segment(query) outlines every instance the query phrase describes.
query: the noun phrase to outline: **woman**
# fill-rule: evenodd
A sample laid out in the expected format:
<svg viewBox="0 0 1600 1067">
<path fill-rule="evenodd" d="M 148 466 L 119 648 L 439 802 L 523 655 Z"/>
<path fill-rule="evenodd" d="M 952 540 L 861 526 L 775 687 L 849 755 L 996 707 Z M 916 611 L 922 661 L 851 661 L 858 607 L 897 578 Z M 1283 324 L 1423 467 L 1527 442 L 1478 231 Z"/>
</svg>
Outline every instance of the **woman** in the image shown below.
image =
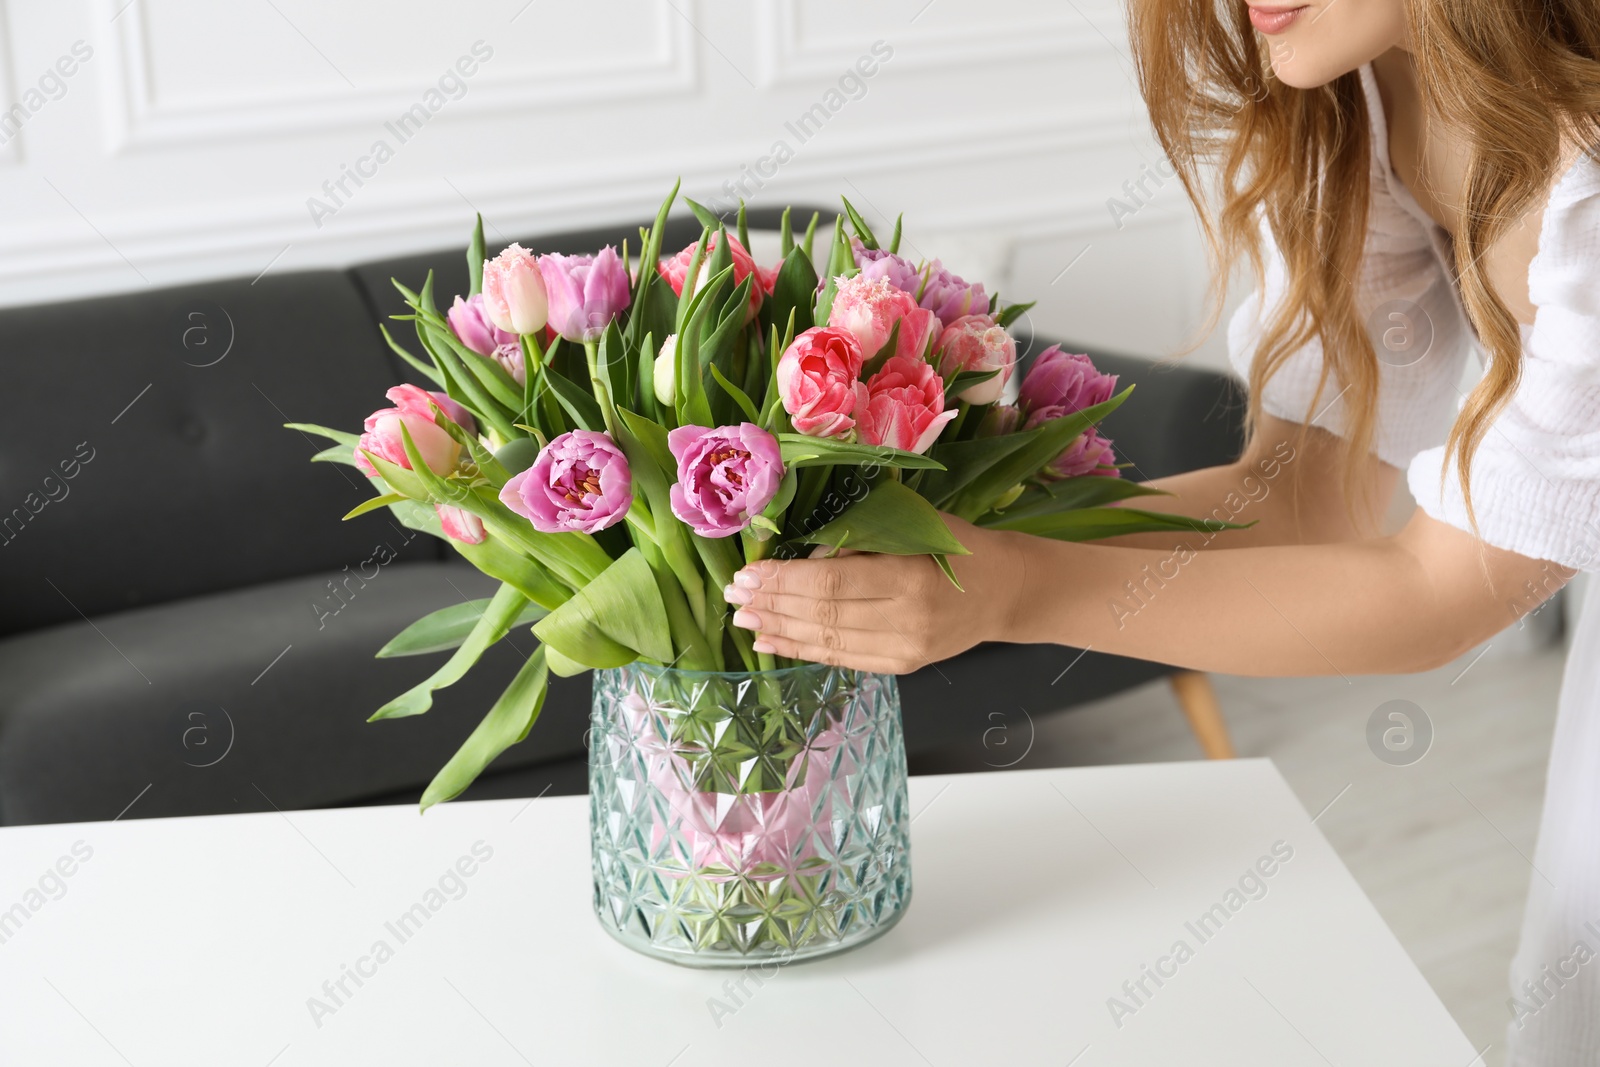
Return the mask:
<svg viewBox="0 0 1600 1067">
<path fill-rule="evenodd" d="M 1229 497 L 1249 496 L 1252 528 L 1211 539 L 1143 535 L 1113 544 L 1066 544 L 947 521 L 972 554 L 954 561 L 961 592 L 925 557 L 867 556 L 757 563 L 738 573 L 728 597 L 747 606 L 734 620 L 759 633 L 757 649 L 876 671 L 905 672 L 987 640 L 1058 643 L 1238 675 L 1302 675 L 1424 671 L 1446 663 L 1535 609 L 1580 569 L 1593 569 L 1600 544 L 1600 159 L 1600 3 L 1590 0 L 1317 0 L 1290 7 L 1198 0 L 1135 0 L 1131 23 L 1140 78 L 1157 135 L 1201 213 L 1223 277 L 1236 258 L 1252 263 L 1259 285 L 1228 328 L 1232 358 L 1251 383 L 1251 440 L 1238 463 L 1160 480 L 1177 497 L 1167 509 L 1204 517 Z M 1583 924 L 1600 916 L 1600 600 L 1591 596 L 1569 657 L 1535 865 L 1521 947 L 1513 965 L 1512 1065 L 1600 1063 L 1600 962 L 1571 971 L 1576 941 L 1600 951 Z M 1403 469 L 1419 508 L 1397 535 L 1377 536 L 1377 523 Z M 1457 386 L 1470 350 L 1486 363 L 1483 380 L 1466 395 Z"/>
</svg>

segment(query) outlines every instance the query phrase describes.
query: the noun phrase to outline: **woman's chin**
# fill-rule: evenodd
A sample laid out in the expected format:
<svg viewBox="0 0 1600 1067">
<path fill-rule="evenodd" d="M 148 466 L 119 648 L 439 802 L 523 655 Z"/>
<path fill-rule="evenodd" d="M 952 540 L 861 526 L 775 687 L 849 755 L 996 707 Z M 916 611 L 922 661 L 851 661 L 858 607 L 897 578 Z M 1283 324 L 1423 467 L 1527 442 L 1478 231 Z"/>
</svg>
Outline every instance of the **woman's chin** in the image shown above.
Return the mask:
<svg viewBox="0 0 1600 1067">
<path fill-rule="evenodd" d="M 1327 85 L 1343 75 L 1360 68 L 1360 63 L 1352 63 L 1331 59 L 1322 60 L 1300 54 L 1273 61 L 1273 76 L 1285 85 L 1299 89 L 1312 89 Z"/>
</svg>

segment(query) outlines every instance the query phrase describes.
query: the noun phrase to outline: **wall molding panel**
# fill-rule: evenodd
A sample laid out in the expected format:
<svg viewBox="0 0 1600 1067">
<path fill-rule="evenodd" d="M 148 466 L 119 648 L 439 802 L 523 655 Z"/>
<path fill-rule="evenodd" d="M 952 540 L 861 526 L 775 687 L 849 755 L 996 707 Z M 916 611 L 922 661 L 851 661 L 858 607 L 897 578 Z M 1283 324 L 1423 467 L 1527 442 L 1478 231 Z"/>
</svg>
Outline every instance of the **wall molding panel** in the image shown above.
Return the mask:
<svg viewBox="0 0 1600 1067">
<path fill-rule="evenodd" d="M 107 148 L 112 152 L 159 147 L 197 147 L 229 140 L 305 137 L 332 131 L 377 127 L 412 106 L 432 83 L 426 78 L 390 79 L 382 84 L 353 88 L 342 83 L 326 87 L 285 87 L 247 97 L 180 102 L 163 101 L 155 88 L 146 5 L 156 0 L 140 0 L 118 18 L 103 22 Z M 553 106 L 584 106 L 692 93 L 699 81 L 699 43 L 692 26 L 674 12 L 670 0 L 639 0 L 659 31 L 653 55 L 618 57 L 624 64 L 575 73 L 571 69 L 507 75 L 488 65 L 469 81 L 465 95 L 446 104 L 452 118 L 514 116 Z M 102 10 L 115 13 L 127 0 L 102 0 Z M 462 39 L 459 49 L 464 53 L 473 42 Z"/>
<path fill-rule="evenodd" d="M 0 153 L 0 304 L 19 304 L 202 280 L 341 266 L 366 259 L 461 244 L 477 210 L 492 240 L 647 217 L 677 177 L 690 197 L 724 201 L 742 179 L 751 204 L 829 204 L 843 191 L 872 218 L 906 212 L 908 232 L 956 268 L 979 273 L 1017 297 L 1052 280 L 1011 275 L 1015 249 L 1092 242 L 1105 270 L 1180 231 L 1189 211 L 1176 187 L 1163 190 L 1124 225 L 1145 235 L 1122 240 L 1105 204 L 1155 156 L 1120 50 L 1111 0 L 992 0 L 982 8 L 909 0 L 854 7 L 836 0 L 674 0 L 593 0 L 557 7 L 548 0 L 460 0 L 418 41 L 419 0 L 351 0 L 312 19 L 309 0 L 253 0 L 237 7 L 208 0 L 93 0 L 81 5 L 21 5 L 0 0 L 0 103 L 15 101 L 19 78 L 81 37 L 96 49 L 69 92 Z M 446 67 L 427 57 L 462 55 L 479 36 L 495 45 L 494 55 L 406 146 L 352 187 L 338 184 Z M 896 49 L 858 94 L 829 92 L 880 37 Z M 793 127 L 822 102 L 829 115 L 812 131 Z M 319 216 L 310 205 L 338 185 L 335 210 Z M 791 152 L 770 167 L 781 141 Z"/>
<path fill-rule="evenodd" d="M 1098 32 L 1070 4 L 1040 3 L 1042 11 L 1025 20 L 999 21 L 980 19 L 973 24 L 952 29 L 918 25 L 919 19 L 876 31 L 864 30 L 856 38 L 807 43 L 800 39 L 800 0 L 755 0 L 760 33 L 761 83 L 767 86 L 799 85 L 834 78 L 853 63 L 880 37 L 897 50 L 893 63 L 896 70 L 1001 70 L 1019 61 L 1068 59 L 1108 47 Z"/>
</svg>

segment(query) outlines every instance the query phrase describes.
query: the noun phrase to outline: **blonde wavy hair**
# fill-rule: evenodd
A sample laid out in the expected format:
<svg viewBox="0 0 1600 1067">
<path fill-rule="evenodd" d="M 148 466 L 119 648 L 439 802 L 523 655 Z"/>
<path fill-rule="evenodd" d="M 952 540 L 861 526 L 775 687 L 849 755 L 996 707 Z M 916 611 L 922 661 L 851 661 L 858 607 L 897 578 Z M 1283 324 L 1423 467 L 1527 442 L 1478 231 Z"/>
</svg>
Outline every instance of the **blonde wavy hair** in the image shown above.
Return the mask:
<svg viewBox="0 0 1600 1067">
<path fill-rule="evenodd" d="M 1259 284 L 1263 274 L 1260 220 L 1265 220 L 1287 267 L 1287 297 L 1265 325 L 1250 375 L 1249 425 L 1259 425 L 1261 387 L 1297 349 L 1316 336 L 1324 352 L 1322 377 L 1307 420 L 1332 381 L 1347 394 L 1345 429 L 1346 498 L 1354 502 L 1356 459 L 1371 451 L 1378 389 L 1378 358 L 1357 307 L 1354 286 L 1365 244 L 1369 181 L 1369 120 L 1358 71 L 1320 87 L 1300 90 L 1273 79 L 1266 43 L 1253 31 L 1244 0 L 1130 0 L 1130 34 L 1138 76 L 1158 139 L 1198 211 L 1213 263 L 1210 326 L 1216 325 L 1231 268 L 1247 260 Z M 1522 361 L 1520 328 L 1481 266 L 1483 254 L 1543 196 L 1557 175 L 1565 141 L 1600 146 L 1600 3 L 1590 0 L 1407 0 L 1407 18 L 1421 93 L 1430 118 L 1464 139 L 1470 152 L 1462 191 L 1464 223 L 1455 240 L 1455 264 L 1465 308 L 1487 354 L 1486 375 L 1467 398 L 1448 435 L 1447 462 L 1453 457 L 1472 514 L 1469 474 L 1472 455 L 1518 384 Z"/>
</svg>

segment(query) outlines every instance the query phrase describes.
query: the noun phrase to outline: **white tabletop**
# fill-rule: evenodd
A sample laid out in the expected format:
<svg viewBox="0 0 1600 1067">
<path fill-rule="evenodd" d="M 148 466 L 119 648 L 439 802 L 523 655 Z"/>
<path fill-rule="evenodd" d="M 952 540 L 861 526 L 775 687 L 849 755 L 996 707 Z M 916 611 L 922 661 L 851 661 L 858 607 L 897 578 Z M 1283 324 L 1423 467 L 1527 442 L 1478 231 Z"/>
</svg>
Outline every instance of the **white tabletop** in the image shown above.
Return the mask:
<svg viewBox="0 0 1600 1067">
<path fill-rule="evenodd" d="M 638 956 L 610 939 L 591 917 L 585 797 L 446 804 L 421 817 L 409 806 L 0 829 L 0 1054 L 6 1067 L 398 1065 L 740 1065 L 1198 1064 L 1336 1067 L 1472 1067 L 1474 1051 L 1269 761 L 1245 760 L 924 777 L 912 780 L 914 898 L 902 923 L 878 941 L 842 956 L 748 974 L 690 970 Z M 1228 890 L 1277 847 L 1271 875 Z M 1217 904 L 1226 916 L 1201 929 L 1198 917 Z M 427 918 L 395 925 L 416 904 Z"/>
</svg>

